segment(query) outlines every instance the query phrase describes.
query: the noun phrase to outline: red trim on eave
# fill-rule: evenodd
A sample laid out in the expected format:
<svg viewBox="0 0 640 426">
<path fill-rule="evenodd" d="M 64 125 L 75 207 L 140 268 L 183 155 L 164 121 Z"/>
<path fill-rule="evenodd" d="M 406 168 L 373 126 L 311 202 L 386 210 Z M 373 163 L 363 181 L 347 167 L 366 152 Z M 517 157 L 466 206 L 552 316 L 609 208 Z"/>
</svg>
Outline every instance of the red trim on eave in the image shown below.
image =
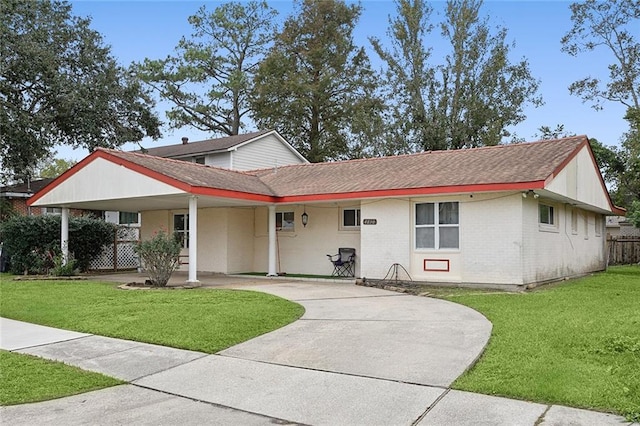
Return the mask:
<svg viewBox="0 0 640 426">
<path fill-rule="evenodd" d="M 66 171 L 44 187 L 30 198 L 27 202 L 27 205 L 30 206 L 39 199 L 48 193 L 62 183 L 74 175 L 92 161 L 99 156 L 100 151 L 95 151 L 89 155 Z"/>
<path fill-rule="evenodd" d="M 434 187 L 411 188 L 401 189 L 373 190 L 369 191 L 359 191 L 331 194 L 319 194 L 288 196 L 279 197 L 278 202 L 286 203 L 308 201 L 324 201 L 355 198 L 371 198 L 401 196 L 416 196 L 458 193 L 477 192 L 516 191 L 544 188 L 544 181 L 531 181 L 533 182 L 481 184 Z"/>
<path fill-rule="evenodd" d="M 30 205 L 68 179 L 97 158 L 102 158 L 115 164 L 120 165 L 138 173 L 169 185 L 188 193 L 229 198 L 268 202 L 275 202 L 276 198 L 268 195 L 256 194 L 230 190 L 201 187 L 195 187 L 183 182 L 147 168 L 104 151 L 97 150 L 53 181 L 36 194 L 28 201 L 28 205 Z"/>
<path fill-rule="evenodd" d="M 600 181 L 601 187 L 605 194 L 606 194 L 610 209 L 615 214 L 624 216 L 626 214 L 626 210 L 615 206 L 612 201 L 609 193 L 592 150 L 588 137 L 585 135 L 584 140 L 553 172 L 545 181 L 545 186 L 552 180 L 567 166 L 569 162 L 573 160 L 584 147 L 587 146 L 587 150 Z"/>
</svg>

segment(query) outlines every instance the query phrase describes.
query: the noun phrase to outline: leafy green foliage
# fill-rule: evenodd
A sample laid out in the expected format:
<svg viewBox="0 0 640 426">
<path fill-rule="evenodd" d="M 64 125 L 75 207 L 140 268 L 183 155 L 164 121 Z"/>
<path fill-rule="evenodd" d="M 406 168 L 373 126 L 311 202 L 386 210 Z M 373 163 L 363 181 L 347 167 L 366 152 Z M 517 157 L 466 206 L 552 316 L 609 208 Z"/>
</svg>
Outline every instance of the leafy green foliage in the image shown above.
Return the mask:
<svg viewBox="0 0 640 426">
<path fill-rule="evenodd" d="M 273 38 L 276 12 L 263 1 L 250 1 L 246 3 L 232 2 L 222 4 L 211 13 L 203 6 L 188 20 L 195 30 L 190 38 L 182 38 L 177 47 L 175 55 L 159 60 L 146 59 L 135 67 L 138 76 L 159 93 L 161 97 L 174 105 L 167 115 L 173 128 L 192 126 L 200 130 L 235 136 L 245 124 L 244 119 L 248 112 L 248 99 L 253 89 L 253 77 L 260 61 Z"/>
<path fill-rule="evenodd" d="M 588 77 L 573 83 L 569 86 L 570 92 L 593 104 L 594 109 L 602 109 L 604 101 L 620 102 L 629 108 L 640 110 L 640 42 L 636 39 L 640 16 L 640 3 L 635 0 L 610 0 L 605 2 L 594 0 L 587 0 L 571 4 L 573 27 L 562 39 L 562 50 L 572 56 L 576 56 L 581 53 L 605 49 L 612 55 L 613 63 L 609 65 L 609 81 L 605 83 L 596 78 Z"/>
<path fill-rule="evenodd" d="M 68 396 L 116 385 L 124 383 L 116 379 L 105 376 L 101 374 L 82 370 L 76 367 L 69 366 L 61 362 L 51 361 L 29 355 L 4 351 L 0 350 L 0 381 L 2 385 L 0 389 L 0 405 L 10 405 L 36 402 Z"/>
<path fill-rule="evenodd" d="M 0 197 L 0 223 L 4 222 L 17 214 L 14 208 L 12 203 L 6 197 Z"/>
<path fill-rule="evenodd" d="M 0 316 L 8 318 L 88 333 L 191 350 L 213 353 L 284 326 L 299 318 L 304 312 L 304 307 L 273 295 L 250 291 L 214 289 L 125 291 L 117 289 L 112 283 L 99 283 L 92 281 L 17 281 L 1 280 L 0 287 L 2 298 Z"/>
<path fill-rule="evenodd" d="M 476 365 L 454 383 L 454 387 L 469 391 L 541 402 L 618 412 L 631 419 L 640 413 L 640 312 L 637 308 L 640 303 L 640 266 L 610 268 L 607 272 L 522 294 L 462 294 L 445 297 L 449 300 L 469 306 L 484 314 L 493 324 L 492 335 L 487 348 Z"/>
<path fill-rule="evenodd" d="M 181 245 L 177 238 L 169 235 L 163 231 L 159 231 L 150 239 L 138 242 L 134 249 L 139 256 L 145 269 L 149 275 L 154 286 L 162 287 L 166 286 L 172 274 L 179 267 L 179 257 L 181 250 Z"/>
<path fill-rule="evenodd" d="M 392 48 L 387 48 L 377 38 L 370 39 L 375 50 L 386 65 L 386 74 L 395 120 L 391 125 L 395 128 L 402 128 L 404 136 L 399 149 L 411 151 L 449 149 L 498 144 L 508 135 L 506 128 L 525 120 L 524 108 L 527 104 L 542 105 L 542 100 L 537 94 L 539 83 L 532 77 L 526 59 L 516 63 L 509 62 L 510 44 L 506 43 L 507 32 L 503 27 L 492 33 L 488 20 L 479 16 L 482 0 L 448 0 L 444 20 L 438 25 L 444 38 L 452 48 L 440 65 L 428 64 L 431 54 L 426 37 L 435 26 L 431 21 L 432 6 L 422 0 L 397 0 L 397 17 L 390 18 L 388 34 Z"/>
<path fill-rule="evenodd" d="M 48 159 L 40 163 L 37 172 L 38 177 L 43 178 L 56 178 L 76 164 L 76 161 L 59 158 L 54 158 Z"/>
<path fill-rule="evenodd" d="M 374 94 L 377 82 L 364 49 L 355 45 L 353 39 L 353 32 L 361 11 L 361 6 L 337 0 L 303 0 L 297 4 L 298 12 L 288 18 L 265 59 L 260 64 L 255 80 L 255 95 L 252 101 L 253 117 L 261 127 L 275 128 L 304 156 L 312 162 L 354 157 L 350 144 L 353 134 L 361 134 L 367 131 L 366 124 L 383 106 Z"/>
<path fill-rule="evenodd" d="M 49 215 L 42 216 L 16 216 L 1 225 L 0 231 L 7 251 L 11 257 L 11 271 L 16 274 L 21 274 L 26 271 L 30 273 L 47 273 L 55 266 L 54 257 L 60 252 L 61 220 L 59 216 Z M 113 242 L 115 230 L 114 225 L 98 219 L 83 216 L 83 217 L 69 217 L 69 251 L 74 255 L 77 268 L 83 271 L 87 269 L 91 260 L 101 252 L 103 246 Z"/>
<path fill-rule="evenodd" d="M 31 175 L 38 161 L 48 156 L 54 145 L 61 144 L 93 150 L 97 146 L 117 147 L 126 142 L 141 140 L 144 136 L 159 137 L 159 122 L 152 111 L 153 101 L 142 88 L 139 82 L 111 56 L 109 47 L 104 45 L 100 34 L 90 28 L 90 20 L 72 16 L 70 4 L 56 0 L 29 2 L 18 0 L 4 0 L 0 9 L 0 155 L 3 174 L 9 177 Z"/>
</svg>

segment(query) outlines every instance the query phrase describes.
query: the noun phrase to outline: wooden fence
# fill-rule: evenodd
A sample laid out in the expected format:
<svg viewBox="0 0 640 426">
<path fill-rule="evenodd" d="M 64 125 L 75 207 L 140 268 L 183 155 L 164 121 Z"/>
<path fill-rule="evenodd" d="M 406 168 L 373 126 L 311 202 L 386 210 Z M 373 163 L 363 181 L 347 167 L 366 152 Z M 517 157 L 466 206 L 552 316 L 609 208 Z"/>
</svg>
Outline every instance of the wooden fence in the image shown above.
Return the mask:
<svg viewBox="0 0 640 426">
<path fill-rule="evenodd" d="M 608 253 L 608 264 L 611 265 L 634 264 L 640 263 L 640 237 L 616 237 L 607 239 Z"/>
</svg>

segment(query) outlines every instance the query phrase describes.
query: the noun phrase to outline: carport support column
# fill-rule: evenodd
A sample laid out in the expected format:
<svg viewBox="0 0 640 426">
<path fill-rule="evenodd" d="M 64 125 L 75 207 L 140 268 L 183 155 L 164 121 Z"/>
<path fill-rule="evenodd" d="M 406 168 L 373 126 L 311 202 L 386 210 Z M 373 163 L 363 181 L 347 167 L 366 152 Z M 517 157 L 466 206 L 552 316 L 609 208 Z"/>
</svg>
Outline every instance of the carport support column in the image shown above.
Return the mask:
<svg viewBox="0 0 640 426">
<path fill-rule="evenodd" d="M 189 199 L 189 244 L 188 253 L 189 259 L 188 283 L 198 283 L 197 276 L 197 197 L 192 195 Z"/>
<path fill-rule="evenodd" d="M 63 207 L 61 210 L 61 245 L 62 261 L 63 265 L 67 265 L 69 258 L 69 208 Z"/>
<path fill-rule="evenodd" d="M 268 208 L 268 272 L 267 276 L 277 276 L 276 265 L 276 252 L 277 248 L 276 243 L 276 205 L 269 205 Z"/>
</svg>

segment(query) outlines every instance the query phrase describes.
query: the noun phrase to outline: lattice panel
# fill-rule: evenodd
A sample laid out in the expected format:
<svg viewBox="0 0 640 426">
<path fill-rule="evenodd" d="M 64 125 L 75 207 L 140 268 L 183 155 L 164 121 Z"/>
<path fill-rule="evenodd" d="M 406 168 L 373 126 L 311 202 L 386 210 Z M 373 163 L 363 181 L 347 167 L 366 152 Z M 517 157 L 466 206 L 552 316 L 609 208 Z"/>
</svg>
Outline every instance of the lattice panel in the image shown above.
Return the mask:
<svg viewBox="0 0 640 426">
<path fill-rule="evenodd" d="M 93 259 L 89 266 L 89 269 L 96 270 L 111 270 L 130 269 L 139 267 L 140 263 L 137 255 L 135 254 L 134 247 L 139 237 L 139 228 L 133 227 L 118 227 L 116 233 L 117 242 L 116 243 L 116 250 L 114 253 L 114 243 L 104 247 L 100 255 Z"/>
</svg>

